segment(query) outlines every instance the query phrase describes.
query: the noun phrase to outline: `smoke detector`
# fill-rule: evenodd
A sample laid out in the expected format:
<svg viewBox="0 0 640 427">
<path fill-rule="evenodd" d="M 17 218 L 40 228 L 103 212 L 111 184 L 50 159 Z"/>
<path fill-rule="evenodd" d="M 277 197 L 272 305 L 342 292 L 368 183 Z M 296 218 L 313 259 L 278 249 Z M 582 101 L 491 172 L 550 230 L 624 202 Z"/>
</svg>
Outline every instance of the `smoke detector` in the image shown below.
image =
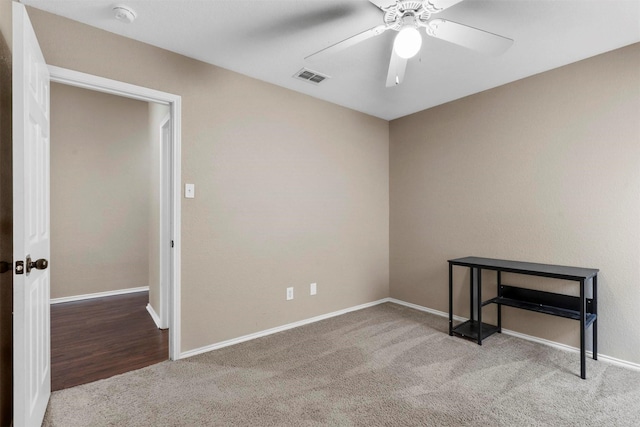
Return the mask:
<svg viewBox="0 0 640 427">
<path fill-rule="evenodd" d="M 112 8 L 114 15 L 115 19 L 121 22 L 128 23 L 132 23 L 136 18 L 136 14 L 134 10 L 127 6 L 121 5 L 117 5 Z"/>
</svg>

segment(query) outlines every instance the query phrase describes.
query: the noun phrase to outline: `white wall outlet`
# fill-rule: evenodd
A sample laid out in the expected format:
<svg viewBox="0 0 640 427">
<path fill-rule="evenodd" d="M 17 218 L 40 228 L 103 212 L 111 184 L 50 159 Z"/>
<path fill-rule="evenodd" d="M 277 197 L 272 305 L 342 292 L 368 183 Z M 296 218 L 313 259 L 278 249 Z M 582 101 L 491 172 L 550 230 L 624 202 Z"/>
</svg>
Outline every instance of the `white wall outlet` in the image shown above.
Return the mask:
<svg viewBox="0 0 640 427">
<path fill-rule="evenodd" d="M 310 286 L 310 295 L 316 295 L 317 293 L 317 284 L 315 283 L 311 283 Z"/>
<path fill-rule="evenodd" d="M 185 183 L 185 198 L 195 198 L 195 186 L 196 185 L 187 183 L 186 185 Z"/>
<path fill-rule="evenodd" d="M 286 300 L 293 300 L 294 298 L 294 288 L 292 287 L 288 287 L 286 290 Z"/>
</svg>

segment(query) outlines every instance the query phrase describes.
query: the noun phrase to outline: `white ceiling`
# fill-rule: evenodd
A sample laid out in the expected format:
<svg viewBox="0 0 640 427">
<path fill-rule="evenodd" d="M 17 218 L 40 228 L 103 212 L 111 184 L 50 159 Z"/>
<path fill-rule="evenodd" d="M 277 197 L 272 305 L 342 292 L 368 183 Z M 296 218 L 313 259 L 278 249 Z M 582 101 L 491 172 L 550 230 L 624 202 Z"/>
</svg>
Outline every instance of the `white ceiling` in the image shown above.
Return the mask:
<svg viewBox="0 0 640 427">
<path fill-rule="evenodd" d="M 323 48 L 382 23 L 382 12 L 367 0 L 118 0 L 117 4 L 129 5 L 138 14 L 135 23 L 127 24 L 114 20 L 112 10 L 115 0 L 20 0 L 25 4 L 240 73 L 264 81 L 388 120 L 396 118 L 640 41 L 640 0 L 466 0 L 432 17 L 447 19 L 514 39 L 514 45 L 500 57 L 486 56 L 444 41 L 423 35 L 424 42 L 420 53 L 409 61 L 403 85 L 387 88 L 385 84 L 394 33 L 390 31 L 338 53 L 325 60 L 308 63 L 303 58 Z M 329 75 L 330 79 L 317 86 L 291 77 L 303 67 Z"/>
</svg>

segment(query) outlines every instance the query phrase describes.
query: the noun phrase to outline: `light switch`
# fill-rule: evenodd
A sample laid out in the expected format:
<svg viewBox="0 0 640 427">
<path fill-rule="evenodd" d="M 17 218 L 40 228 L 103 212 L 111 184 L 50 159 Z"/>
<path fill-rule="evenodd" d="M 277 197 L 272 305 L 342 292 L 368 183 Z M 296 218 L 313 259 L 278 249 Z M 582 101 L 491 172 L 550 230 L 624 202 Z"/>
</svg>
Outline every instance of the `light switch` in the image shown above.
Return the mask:
<svg viewBox="0 0 640 427">
<path fill-rule="evenodd" d="M 193 184 L 185 184 L 185 198 L 195 198 L 195 185 Z"/>
</svg>

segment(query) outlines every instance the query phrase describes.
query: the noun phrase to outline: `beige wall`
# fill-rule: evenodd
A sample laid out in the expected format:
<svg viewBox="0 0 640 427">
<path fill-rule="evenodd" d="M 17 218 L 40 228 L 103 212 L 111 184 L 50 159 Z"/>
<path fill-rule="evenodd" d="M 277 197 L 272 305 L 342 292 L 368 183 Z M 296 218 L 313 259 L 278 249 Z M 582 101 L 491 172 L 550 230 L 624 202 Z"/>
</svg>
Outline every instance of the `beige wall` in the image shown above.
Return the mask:
<svg viewBox="0 0 640 427">
<path fill-rule="evenodd" d="M 150 154 L 148 127 L 148 103 L 74 87 L 53 83 L 51 89 L 51 297 L 56 298 L 148 286 L 148 278 Z"/>
<path fill-rule="evenodd" d="M 6 0 L 0 0 L 0 262 L 12 265 L 13 251 L 13 236 L 12 157 L 12 59 L 10 44 L 11 24 L 11 2 Z M 12 303 L 13 295 L 12 267 L 5 272 L 0 274 L 0 426 L 10 425 L 12 420 L 12 400 L 13 394 L 12 371 L 12 359 L 13 341 L 12 331 L 13 307 Z"/>
<path fill-rule="evenodd" d="M 640 124 L 640 43 L 393 121 L 390 125 L 390 295 L 395 298 L 448 312 L 447 259 L 470 255 L 599 268 L 599 344 L 601 353 L 640 364 L 640 325 L 636 320 L 640 301 Z M 575 346 L 579 344 L 579 322 L 505 308 L 504 324 L 506 328 Z M 456 268 L 456 314 L 467 316 L 467 271 Z M 512 275 L 504 281 L 519 284 L 523 279 Z M 550 289 L 558 282 L 544 281 L 543 288 Z M 495 284 L 495 273 L 482 276 Z M 486 313 L 495 312 L 495 308 L 487 307 Z"/>
<path fill-rule="evenodd" d="M 150 174 L 149 183 L 149 217 L 148 221 L 149 249 L 148 275 L 149 291 L 149 303 L 156 313 L 160 316 L 160 270 L 161 266 L 160 259 L 160 195 L 161 153 L 160 126 L 169 113 L 169 106 L 155 103 L 148 103 L 149 112 L 148 115 L 149 151 L 150 157 L 149 170 Z"/>
<path fill-rule="evenodd" d="M 3 37 L 5 39 L 5 43 L 8 47 L 10 52 L 13 49 L 12 44 L 12 4 L 12 0 L 0 0 L 0 33 Z"/>
<path fill-rule="evenodd" d="M 181 95 L 183 100 L 182 181 L 196 183 L 196 199 L 182 199 L 182 347 L 184 351 L 391 295 L 395 298 L 447 311 L 447 258 L 475 255 L 600 268 L 600 351 L 614 357 L 639 363 L 640 334 L 634 322 L 635 307 L 640 305 L 638 258 L 640 254 L 640 195 L 637 190 L 640 172 L 638 61 L 639 44 L 539 75 L 391 122 L 386 122 L 30 8 L 30 14 L 48 63 Z M 578 322 L 505 308 L 505 328 L 577 346 Z M 457 275 L 457 314 L 466 315 L 464 270 Z M 296 298 L 288 303 L 284 298 L 286 286 L 295 286 Z M 307 284 L 318 282 L 319 294 L 310 298 Z M 540 286 L 551 290 L 557 283 L 547 280 Z M 521 277 L 507 277 L 513 283 L 521 283 Z"/>
<path fill-rule="evenodd" d="M 196 184 L 196 199 L 182 199 L 182 347 L 184 351 L 386 297 L 388 293 L 389 138 L 387 122 L 96 29 L 37 10 L 28 9 L 48 63 L 180 95 L 182 99 L 182 181 Z M 285 302 L 285 288 L 295 287 L 295 300 Z M 311 282 L 318 282 L 318 295 L 309 297 L 308 288 Z"/>
</svg>

